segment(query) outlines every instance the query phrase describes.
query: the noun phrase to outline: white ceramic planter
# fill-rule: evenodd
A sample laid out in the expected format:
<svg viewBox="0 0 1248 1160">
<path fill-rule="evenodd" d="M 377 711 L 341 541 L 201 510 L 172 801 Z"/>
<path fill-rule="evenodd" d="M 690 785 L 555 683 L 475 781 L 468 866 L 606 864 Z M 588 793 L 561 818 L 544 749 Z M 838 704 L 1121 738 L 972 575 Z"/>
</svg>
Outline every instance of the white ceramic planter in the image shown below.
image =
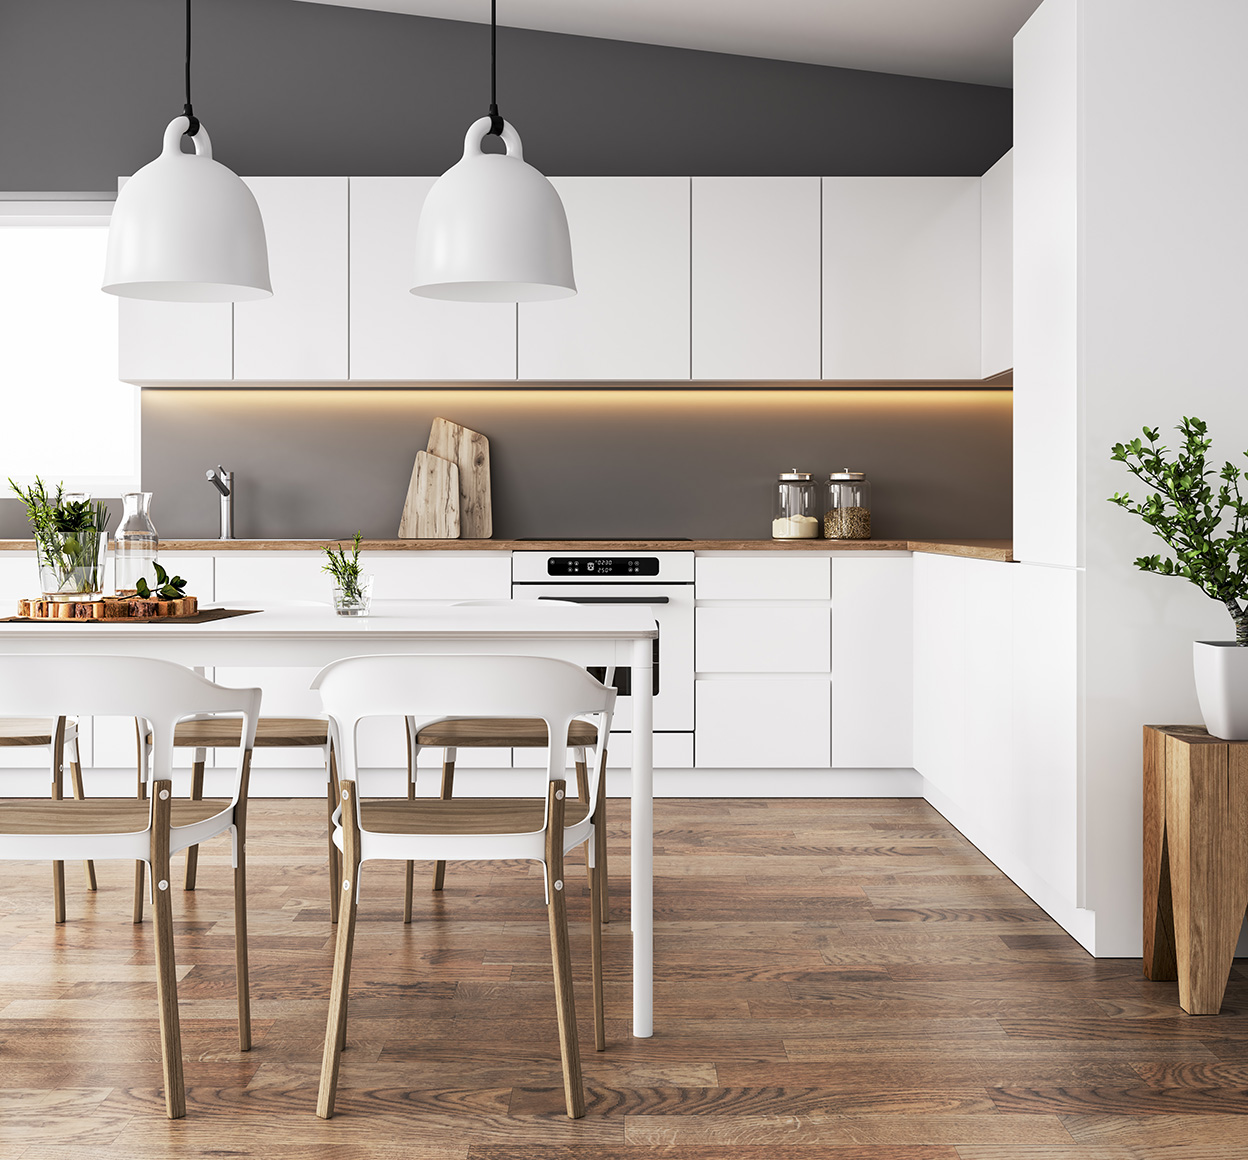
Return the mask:
<svg viewBox="0 0 1248 1160">
<path fill-rule="evenodd" d="M 1193 645 L 1194 673 L 1198 698 L 1206 729 L 1213 736 L 1227 740 L 1248 740 L 1248 647 L 1238 647 L 1232 642 L 1195 641 Z"/>
</svg>

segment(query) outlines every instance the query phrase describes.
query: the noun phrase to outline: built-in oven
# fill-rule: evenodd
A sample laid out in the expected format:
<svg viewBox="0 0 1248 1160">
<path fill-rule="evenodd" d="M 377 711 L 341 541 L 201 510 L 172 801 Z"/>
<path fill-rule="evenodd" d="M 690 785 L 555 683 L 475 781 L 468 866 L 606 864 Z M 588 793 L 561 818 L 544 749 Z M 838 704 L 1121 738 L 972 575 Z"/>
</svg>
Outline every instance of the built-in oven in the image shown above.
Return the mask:
<svg viewBox="0 0 1248 1160">
<path fill-rule="evenodd" d="M 694 554 L 680 551 L 648 552 L 518 551 L 513 554 L 513 598 L 565 600 L 584 604 L 640 604 L 653 608 L 659 633 L 654 643 L 654 728 L 656 732 L 692 732 L 694 725 Z M 632 728 L 632 675 L 628 668 L 618 668 L 613 681 L 619 691 L 613 728 L 625 732 Z M 603 680 L 603 670 L 594 673 Z"/>
</svg>

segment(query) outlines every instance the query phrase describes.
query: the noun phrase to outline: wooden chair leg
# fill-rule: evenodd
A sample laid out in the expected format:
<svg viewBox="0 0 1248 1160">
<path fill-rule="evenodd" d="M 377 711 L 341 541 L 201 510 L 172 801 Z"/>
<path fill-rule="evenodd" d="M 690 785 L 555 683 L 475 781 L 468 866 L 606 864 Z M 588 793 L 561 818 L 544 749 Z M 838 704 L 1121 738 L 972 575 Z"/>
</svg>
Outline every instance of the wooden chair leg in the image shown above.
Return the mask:
<svg viewBox="0 0 1248 1160">
<path fill-rule="evenodd" d="M 52 739 L 51 758 L 51 799 L 55 801 L 63 801 L 63 777 L 66 722 L 64 717 L 59 717 L 56 722 Z M 65 900 L 64 861 L 53 861 L 53 891 L 54 921 L 58 924 L 64 923 L 66 918 Z"/>
<path fill-rule="evenodd" d="M 71 774 L 71 783 L 74 800 L 82 800 L 86 797 L 77 742 L 75 739 L 69 744 L 70 755 L 69 762 Z M 93 892 L 97 890 L 97 880 L 93 860 L 85 860 L 83 864 L 86 886 L 88 890 Z"/>
<path fill-rule="evenodd" d="M 549 782 L 547 815 L 548 825 L 545 850 L 548 899 L 548 914 L 566 1108 L 568 1116 L 573 1119 L 584 1117 L 585 1105 L 577 1031 L 566 909 L 563 848 L 566 783 L 560 779 Z"/>
<path fill-rule="evenodd" d="M 443 763 L 440 796 L 442 800 L 451 800 L 453 796 L 454 774 L 456 759 L 456 751 L 448 750 Z M 446 861 L 435 861 L 432 889 L 436 892 L 444 889 Z"/>
<path fill-rule="evenodd" d="M 591 962 L 593 989 L 595 1051 L 604 1051 L 606 1045 L 603 985 L 602 946 L 600 914 L 601 910 L 600 893 L 604 882 L 596 870 L 590 875 L 590 919 L 591 941 Z M 591 834 L 590 841 L 595 839 Z"/>
<path fill-rule="evenodd" d="M 358 826 L 355 782 L 344 779 L 340 784 L 344 844 L 340 910 L 329 1009 L 316 1114 L 325 1120 L 333 1116 L 341 1055 L 345 1042 L 349 983 L 357 910 L 357 881 L 360 863 L 360 836 Z"/>
<path fill-rule="evenodd" d="M 204 772 L 206 760 L 206 750 L 197 748 L 192 773 L 190 799 L 198 801 L 203 799 Z M 196 886 L 198 855 L 198 846 L 190 846 L 186 852 L 186 860 L 184 890 L 193 891 Z"/>
<path fill-rule="evenodd" d="M 327 832 L 329 873 L 330 919 L 333 924 L 338 923 L 342 876 L 341 869 L 341 854 L 333 840 L 334 830 L 333 815 L 337 807 L 339 788 L 335 753 L 331 744 L 328 753 L 327 804 Z"/>
<path fill-rule="evenodd" d="M 599 884 L 599 917 L 602 924 L 609 924 L 610 920 L 606 804 L 606 753 L 604 749 L 602 772 L 599 779 L 597 798 L 594 814 L 594 831 L 592 839 L 595 851 L 595 868 Z"/>
<path fill-rule="evenodd" d="M 170 1119 L 182 1118 L 186 1111 L 177 993 L 170 883 L 170 831 L 172 786 L 168 779 L 154 783 L 151 816 L 151 868 L 155 887 L 153 903 L 158 995 L 165 1094 L 167 1114 Z"/>
<path fill-rule="evenodd" d="M 147 769 L 145 735 L 146 724 L 136 719 L 136 739 L 138 754 L 136 765 L 136 797 L 143 801 L 147 796 L 146 773 Z M 135 865 L 133 902 L 132 907 L 132 920 L 134 924 L 141 924 L 143 920 L 145 875 L 145 862 L 137 861 Z"/>
<path fill-rule="evenodd" d="M 246 890 L 246 861 L 245 857 L 247 808 L 251 751 L 245 751 L 243 758 L 243 768 L 239 798 L 235 810 L 235 837 L 234 900 L 237 1008 L 238 1008 L 239 1051 L 250 1051 L 252 1044 L 250 1001 Z"/>
</svg>

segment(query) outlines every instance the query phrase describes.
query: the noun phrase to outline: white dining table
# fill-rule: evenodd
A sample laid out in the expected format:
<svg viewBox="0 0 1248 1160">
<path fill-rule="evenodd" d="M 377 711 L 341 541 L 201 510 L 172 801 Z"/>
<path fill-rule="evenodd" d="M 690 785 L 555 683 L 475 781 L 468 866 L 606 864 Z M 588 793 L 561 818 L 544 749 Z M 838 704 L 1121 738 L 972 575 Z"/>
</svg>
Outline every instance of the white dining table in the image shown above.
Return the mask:
<svg viewBox="0 0 1248 1160">
<path fill-rule="evenodd" d="M 119 655 L 163 658 L 191 667 L 231 666 L 320 667 L 343 657 L 374 654 L 509 654 L 559 657 L 581 665 L 632 667 L 632 734 L 630 864 L 634 1037 L 653 1035 L 653 643 L 658 631 L 652 611 L 644 606 L 594 606 L 524 602 L 486 604 L 375 600 L 368 617 L 341 617 L 327 604 L 267 602 L 261 612 L 207 622 L 0 623 L 0 653 L 12 655 Z"/>
</svg>

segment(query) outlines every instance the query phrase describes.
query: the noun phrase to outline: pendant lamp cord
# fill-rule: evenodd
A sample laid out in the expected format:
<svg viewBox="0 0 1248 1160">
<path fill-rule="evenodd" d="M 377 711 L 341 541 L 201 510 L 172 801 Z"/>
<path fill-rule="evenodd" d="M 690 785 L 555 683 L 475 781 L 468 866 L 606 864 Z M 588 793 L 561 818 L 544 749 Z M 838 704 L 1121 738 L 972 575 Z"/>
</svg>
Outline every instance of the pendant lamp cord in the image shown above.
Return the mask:
<svg viewBox="0 0 1248 1160">
<path fill-rule="evenodd" d="M 491 101 L 489 109 L 489 114 L 491 122 L 490 135 L 502 136 L 504 121 L 498 112 L 497 97 L 497 63 L 496 40 L 496 8 L 497 0 L 491 0 Z"/>
<path fill-rule="evenodd" d="M 200 123 L 193 112 L 191 100 L 191 0 L 186 0 L 185 39 L 186 43 L 185 56 L 185 89 L 186 97 L 183 114 L 189 120 L 189 125 L 186 131 L 187 136 L 195 136 L 200 127 Z"/>
</svg>

